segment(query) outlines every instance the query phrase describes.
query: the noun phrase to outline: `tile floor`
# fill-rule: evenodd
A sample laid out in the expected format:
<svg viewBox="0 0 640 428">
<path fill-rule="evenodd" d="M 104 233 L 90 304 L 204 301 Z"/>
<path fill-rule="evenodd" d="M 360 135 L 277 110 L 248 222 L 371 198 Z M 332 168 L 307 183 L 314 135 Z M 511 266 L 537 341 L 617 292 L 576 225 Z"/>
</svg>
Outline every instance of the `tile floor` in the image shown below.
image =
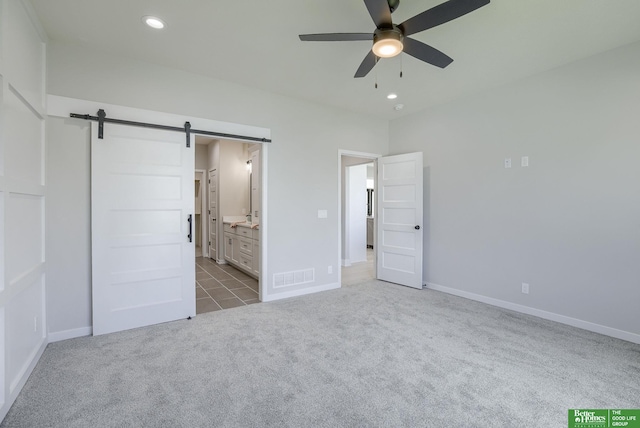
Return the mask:
<svg viewBox="0 0 640 428">
<path fill-rule="evenodd" d="M 258 297 L 258 281 L 228 264 L 220 265 L 207 258 L 197 257 L 196 262 L 196 314 L 248 305 L 259 302 Z"/>
</svg>

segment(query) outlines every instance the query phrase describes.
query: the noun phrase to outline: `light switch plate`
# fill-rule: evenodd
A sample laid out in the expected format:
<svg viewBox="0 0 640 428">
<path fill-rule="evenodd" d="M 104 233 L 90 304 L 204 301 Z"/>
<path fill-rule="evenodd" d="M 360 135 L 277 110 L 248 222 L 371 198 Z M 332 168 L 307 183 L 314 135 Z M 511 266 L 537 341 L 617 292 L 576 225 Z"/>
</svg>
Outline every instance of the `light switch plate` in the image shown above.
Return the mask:
<svg viewBox="0 0 640 428">
<path fill-rule="evenodd" d="M 327 210 L 318 210 L 318 218 L 326 218 L 328 217 L 328 213 Z"/>
<path fill-rule="evenodd" d="M 529 160 L 528 156 L 522 156 L 521 159 L 521 166 L 524 167 L 528 167 L 529 165 Z"/>
<path fill-rule="evenodd" d="M 505 158 L 504 163 L 504 167 L 507 168 L 511 168 L 512 163 L 511 162 L 511 158 Z"/>
</svg>

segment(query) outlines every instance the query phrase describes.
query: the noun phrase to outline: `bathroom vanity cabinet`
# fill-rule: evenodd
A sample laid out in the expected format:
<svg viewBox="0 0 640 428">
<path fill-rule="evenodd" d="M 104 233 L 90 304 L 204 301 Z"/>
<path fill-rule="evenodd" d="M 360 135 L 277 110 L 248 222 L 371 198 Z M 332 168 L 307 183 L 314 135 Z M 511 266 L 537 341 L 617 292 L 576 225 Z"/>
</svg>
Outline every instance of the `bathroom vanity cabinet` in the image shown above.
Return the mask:
<svg viewBox="0 0 640 428">
<path fill-rule="evenodd" d="M 229 263 L 252 276 L 257 278 L 259 274 L 259 229 L 251 229 L 249 224 L 240 224 L 233 228 L 230 223 L 224 223 L 224 259 Z"/>
</svg>

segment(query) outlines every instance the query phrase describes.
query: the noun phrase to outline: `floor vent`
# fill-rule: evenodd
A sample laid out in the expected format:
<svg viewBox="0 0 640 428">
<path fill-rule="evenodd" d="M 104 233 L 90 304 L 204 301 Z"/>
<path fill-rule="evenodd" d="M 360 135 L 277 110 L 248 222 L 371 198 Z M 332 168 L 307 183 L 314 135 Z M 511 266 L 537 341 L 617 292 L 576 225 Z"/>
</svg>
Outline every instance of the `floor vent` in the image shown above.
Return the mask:
<svg viewBox="0 0 640 428">
<path fill-rule="evenodd" d="M 312 268 L 309 269 L 289 272 L 282 273 L 278 273 L 273 275 L 273 287 L 274 289 L 287 287 L 314 282 L 315 280 L 315 270 Z"/>
</svg>

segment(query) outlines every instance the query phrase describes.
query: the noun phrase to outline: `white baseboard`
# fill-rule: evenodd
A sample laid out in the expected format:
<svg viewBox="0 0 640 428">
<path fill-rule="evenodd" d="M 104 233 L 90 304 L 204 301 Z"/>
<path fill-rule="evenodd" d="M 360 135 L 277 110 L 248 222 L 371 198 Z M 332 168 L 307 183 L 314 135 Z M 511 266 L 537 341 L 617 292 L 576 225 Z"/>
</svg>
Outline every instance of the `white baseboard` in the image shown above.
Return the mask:
<svg viewBox="0 0 640 428">
<path fill-rule="evenodd" d="M 64 340 L 80 337 L 90 336 L 92 333 L 92 327 L 84 327 L 80 328 L 62 331 L 56 332 L 49 332 L 48 337 L 48 342 L 52 343 Z"/>
<path fill-rule="evenodd" d="M 350 259 L 343 259 L 342 261 L 342 265 L 343 267 L 347 267 L 351 266 L 351 262 Z"/>
<path fill-rule="evenodd" d="M 284 292 L 280 293 L 272 294 L 265 296 L 262 301 L 265 302 L 280 300 L 286 298 L 299 296 L 309 294 L 340 288 L 340 283 L 330 283 L 323 285 Z"/>
<path fill-rule="evenodd" d="M 510 310 L 530 315 L 568 325 L 601 334 L 635 343 L 640 344 L 640 334 L 633 333 L 566 316 L 522 305 L 481 295 L 460 290 L 428 282 L 425 286 L 429 289 L 446 293 Z"/>
</svg>

